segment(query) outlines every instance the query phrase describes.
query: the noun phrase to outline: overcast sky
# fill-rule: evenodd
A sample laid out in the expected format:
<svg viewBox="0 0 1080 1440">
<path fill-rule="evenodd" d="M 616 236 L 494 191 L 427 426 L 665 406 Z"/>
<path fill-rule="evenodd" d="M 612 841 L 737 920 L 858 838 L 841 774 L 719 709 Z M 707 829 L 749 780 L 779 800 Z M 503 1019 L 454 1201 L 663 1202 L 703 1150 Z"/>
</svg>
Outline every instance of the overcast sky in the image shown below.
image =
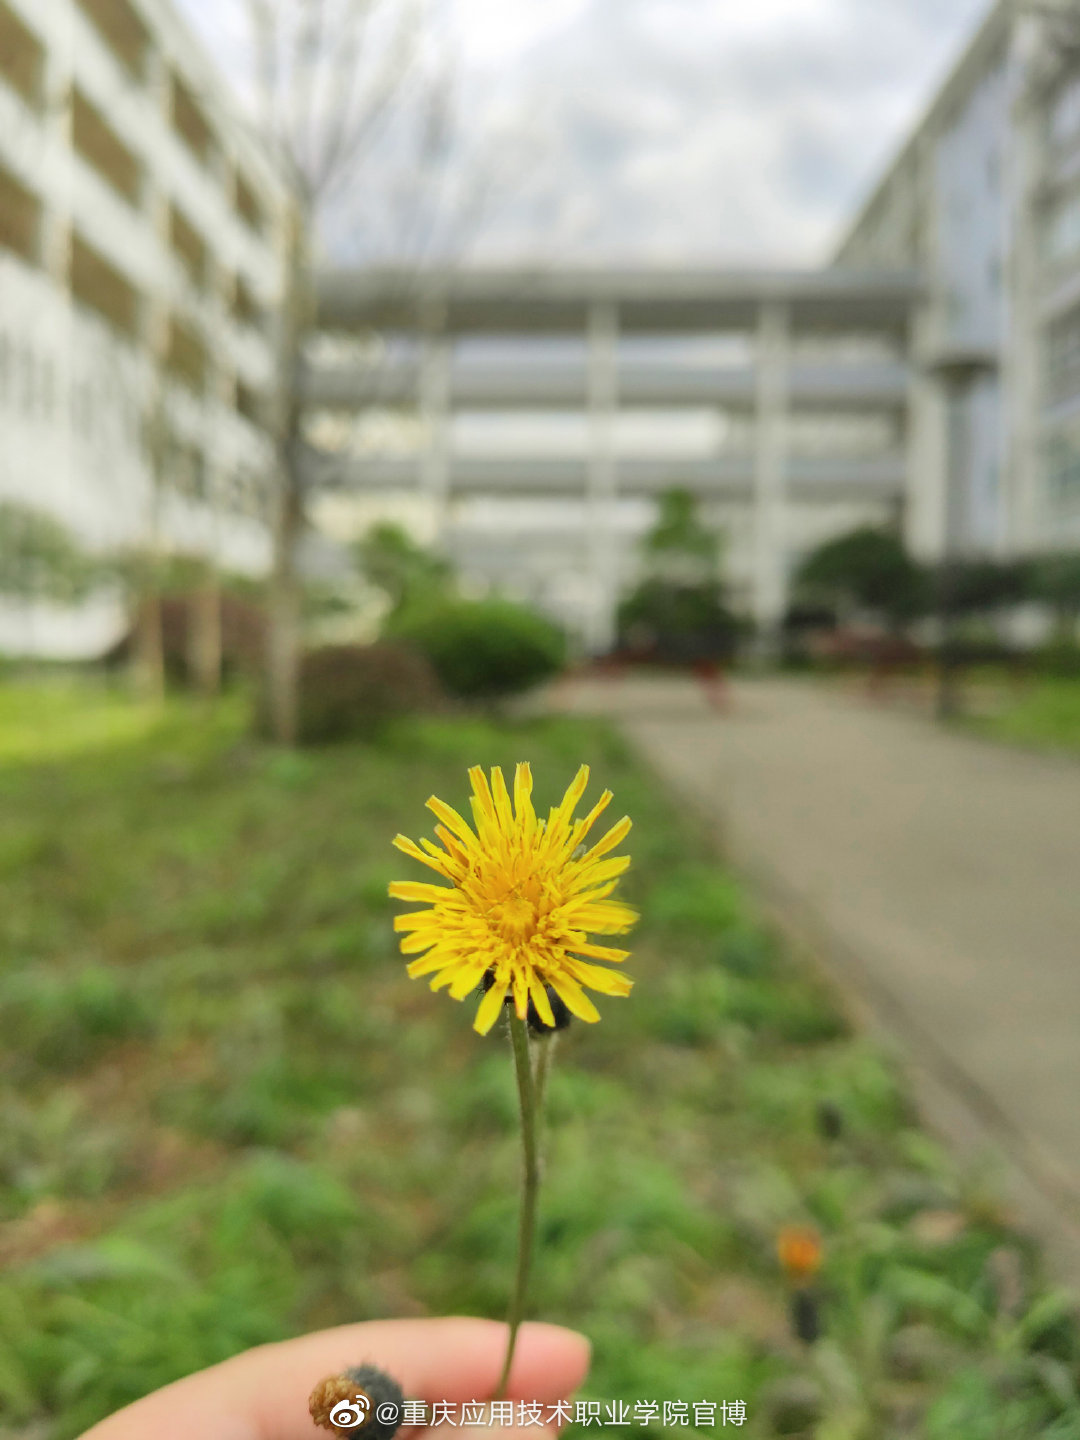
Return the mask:
<svg viewBox="0 0 1080 1440">
<path fill-rule="evenodd" d="M 985 10 L 989 0 L 433 0 L 442 7 L 445 43 L 456 55 L 460 148 L 469 173 L 497 176 L 482 219 L 469 221 L 461 252 L 474 260 L 557 262 L 678 262 L 803 265 L 820 263 Z M 365 181 L 339 208 L 332 241 L 338 251 L 377 252 L 389 233 L 372 220 L 372 197 L 393 192 L 396 180 L 393 155 L 371 156 Z M 225 66 L 235 71 L 240 31 L 227 8 L 240 0 L 181 0 Z"/>
</svg>

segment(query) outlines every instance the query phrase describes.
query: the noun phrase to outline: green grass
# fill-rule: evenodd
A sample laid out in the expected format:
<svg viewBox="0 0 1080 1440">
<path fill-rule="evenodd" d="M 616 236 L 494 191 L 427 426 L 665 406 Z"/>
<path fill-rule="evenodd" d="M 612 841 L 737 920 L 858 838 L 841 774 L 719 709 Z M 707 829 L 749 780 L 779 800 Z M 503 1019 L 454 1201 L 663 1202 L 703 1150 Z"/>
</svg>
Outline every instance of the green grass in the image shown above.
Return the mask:
<svg viewBox="0 0 1080 1440">
<path fill-rule="evenodd" d="M 966 722 L 987 736 L 1013 744 L 1075 753 L 1080 751 L 1080 679 L 1042 677 L 1005 699 L 993 714 Z"/>
<path fill-rule="evenodd" d="M 513 1256 L 518 1163 L 513 1082 L 506 1040 L 471 1032 L 472 1010 L 405 978 L 385 885 L 412 867 L 389 846 L 394 832 L 424 833 L 428 794 L 464 801 L 466 765 L 532 760 L 541 804 L 560 793 L 582 758 L 635 820 L 627 893 L 645 917 L 633 941 L 633 996 L 602 1000 L 603 1023 L 570 1030 L 552 1082 L 549 1155 L 533 1313 L 582 1328 L 596 1345 L 589 1394 L 606 1399 L 745 1399 L 750 1436 L 794 1433 L 793 1383 L 813 1385 L 824 1438 L 1080 1436 L 1077 1329 L 1069 1306 L 1039 1288 L 1036 1259 L 978 1184 L 958 1174 L 914 1123 L 894 1075 L 868 1042 L 850 1033 L 834 996 L 770 934 L 698 833 L 603 725 L 578 721 L 410 723 L 375 745 L 286 754 L 250 740 L 238 701 L 208 713 L 185 705 L 155 716 L 104 692 L 52 688 L 0 693 L 0 1264 L 0 1431 L 40 1425 L 50 1440 L 66 1440 L 132 1397 L 255 1343 L 338 1322 L 388 1315 L 504 1312 Z M 774 1245 L 779 1226 L 810 1221 L 825 1235 L 824 1338 L 810 1354 L 791 1337 Z M 1017 1301 L 996 1286 L 1002 1264 L 1019 1274 Z M 821 1133 L 824 1101 L 843 1121 L 839 1139 Z"/>
</svg>

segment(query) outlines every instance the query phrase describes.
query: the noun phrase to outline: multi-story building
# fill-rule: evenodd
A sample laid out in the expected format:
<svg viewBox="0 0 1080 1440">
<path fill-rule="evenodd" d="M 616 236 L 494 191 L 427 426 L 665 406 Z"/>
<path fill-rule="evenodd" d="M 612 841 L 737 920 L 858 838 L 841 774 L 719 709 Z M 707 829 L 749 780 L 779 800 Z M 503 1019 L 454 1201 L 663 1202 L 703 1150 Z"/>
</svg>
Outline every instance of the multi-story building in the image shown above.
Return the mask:
<svg viewBox="0 0 1080 1440">
<path fill-rule="evenodd" d="M 322 513 L 344 527 L 358 513 L 369 521 L 373 502 L 413 500 L 427 509 L 428 530 L 467 577 L 511 591 L 560 617 L 590 650 L 605 651 L 614 639 L 617 602 L 641 573 L 641 535 L 654 523 L 656 495 L 676 485 L 699 499 L 705 519 L 726 534 L 725 569 L 733 600 L 768 635 L 784 620 L 792 568 L 809 548 L 860 524 L 892 524 L 904 499 L 907 469 L 908 331 L 919 282 L 913 273 L 569 270 L 542 272 L 473 269 L 415 274 L 403 270 L 327 271 L 318 278 L 319 312 L 337 340 L 301 370 L 314 480 L 352 500 L 343 505 L 330 493 Z M 386 336 L 385 354 L 355 342 L 374 333 Z"/>
<path fill-rule="evenodd" d="M 166 0 L 0 0 L 0 497 L 53 513 L 91 550 L 144 549 L 209 557 L 220 567 L 258 573 L 269 564 L 268 501 L 274 451 L 265 425 L 275 370 L 274 314 L 280 297 L 290 200 L 284 176 L 242 120 L 225 84 Z M 74 613 L 41 611 L 35 622 L 33 648 L 58 653 L 94 650 L 118 624 L 116 599 Z M 0 645 L 17 650 L 27 645 L 24 610 L 0 608 Z"/>
<path fill-rule="evenodd" d="M 863 268 L 913 266 L 923 274 L 926 298 L 916 320 L 913 346 L 912 439 L 906 524 L 914 549 L 932 558 L 948 545 L 976 553 L 1011 555 L 1080 545 L 1080 5 L 1071 0 L 1046 8 L 999 0 L 870 197 L 838 251 L 837 263 Z M 951 388 L 940 380 L 951 362 L 968 366 L 968 382 Z"/>
</svg>

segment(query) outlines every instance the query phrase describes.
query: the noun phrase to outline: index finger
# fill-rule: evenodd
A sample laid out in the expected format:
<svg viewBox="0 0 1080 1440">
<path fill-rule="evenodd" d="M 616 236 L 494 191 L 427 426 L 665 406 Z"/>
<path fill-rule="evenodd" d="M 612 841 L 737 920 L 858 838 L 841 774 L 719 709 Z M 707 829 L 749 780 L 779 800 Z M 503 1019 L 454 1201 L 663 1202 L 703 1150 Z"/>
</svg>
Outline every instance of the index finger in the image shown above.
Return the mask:
<svg viewBox="0 0 1080 1440">
<path fill-rule="evenodd" d="M 308 1411 L 308 1396 L 319 1380 L 367 1362 L 379 1366 L 400 1383 L 407 1398 L 456 1403 L 489 1398 L 498 1381 L 507 1341 L 507 1325 L 482 1319 L 456 1318 L 370 1322 L 346 1326 L 255 1349 L 161 1390 L 96 1426 L 82 1440 L 140 1440 L 152 1433 L 156 1440 L 189 1440 L 195 1435 L 211 1440 L 315 1440 L 316 1433 Z M 550 1403 L 568 1396 L 582 1383 L 589 1365 L 589 1346 L 584 1337 L 560 1327 L 529 1322 L 521 1327 L 506 1397 Z"/>
</svg>

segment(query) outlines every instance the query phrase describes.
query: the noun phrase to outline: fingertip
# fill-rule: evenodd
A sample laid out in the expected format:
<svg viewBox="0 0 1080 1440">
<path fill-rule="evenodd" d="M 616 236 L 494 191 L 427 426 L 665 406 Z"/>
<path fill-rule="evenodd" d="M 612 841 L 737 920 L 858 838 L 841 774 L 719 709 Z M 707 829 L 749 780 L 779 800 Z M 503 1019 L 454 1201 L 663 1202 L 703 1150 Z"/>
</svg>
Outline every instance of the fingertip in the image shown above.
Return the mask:
<svg viewBox="0 0 1080 1440">
<path fill-rule="evenodd" d="M 536 1346 L 559 1356 L 568 1364 L 577 1363 L 586 1372 L 591 1360 L 592 1346 L 587 1336 L 571 1328 L 545 1322 L 533 1321 L 522 1324 L 518 1343 L 523 1341 L 530 1346 Z"/>
<path fill-rule="evenodd" d="M 507 1388 L 509 1394 L 525 1398 L 542 1393 L 553 1398 L 570 1393 L 580 1387 L 588 1373 L 591 1361 L 591 1343 L 586 1336 L 569 1328 L 542 1322 L 526 1322 L 521 1326 Z"/>
</svg>

